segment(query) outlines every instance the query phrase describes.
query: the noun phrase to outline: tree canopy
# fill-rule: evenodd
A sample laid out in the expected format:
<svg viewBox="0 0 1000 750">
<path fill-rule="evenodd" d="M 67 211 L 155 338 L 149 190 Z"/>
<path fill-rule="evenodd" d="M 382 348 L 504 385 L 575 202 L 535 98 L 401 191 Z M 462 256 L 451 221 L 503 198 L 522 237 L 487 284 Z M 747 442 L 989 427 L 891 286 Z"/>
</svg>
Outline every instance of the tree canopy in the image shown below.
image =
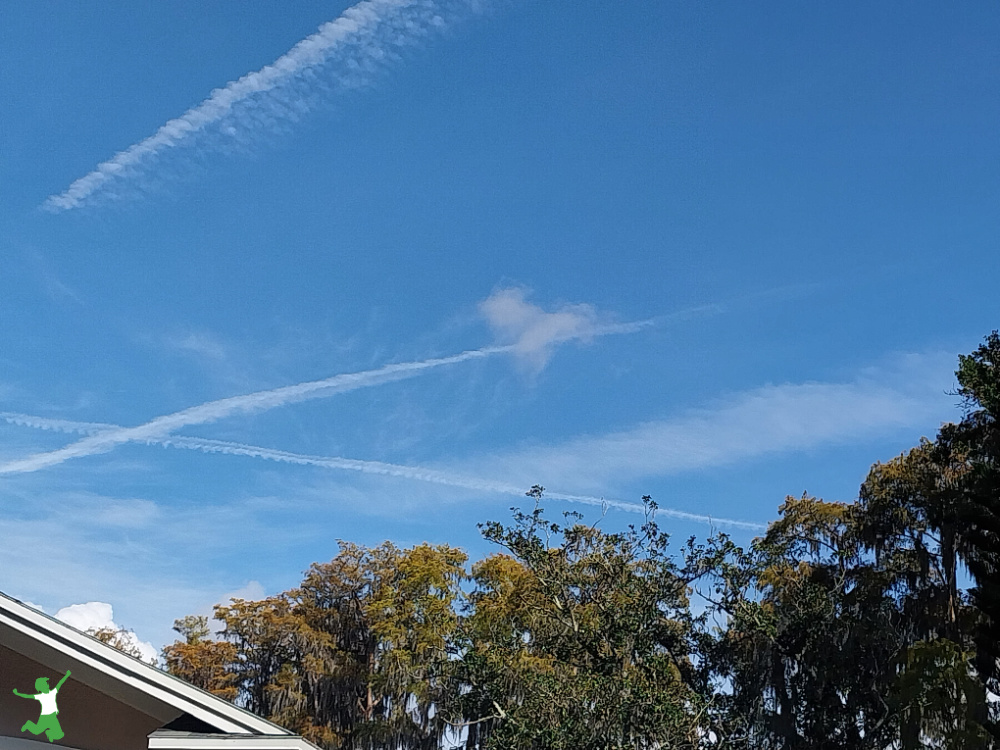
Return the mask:
<svg viewBox="0 0 1000 750">
<path fill-rule="evenodd" d="M 212 639 L 206 618 L 188 617 L 174 623 L 181 638 L 163 651 L 170 672 L 296 731 L 327 749 L 436 748 L 554 750 L 689 748 L 761 750 L 1000 748 L 1000 723 L 995 701 L 1000 692 L 1000 338 L 994 331 L 976 351 L 960 358 L 957 377 L 964 415 L 901 455 L 873 465 L 854 503 L 830 502 L 807 495 L 787 498 L 765 534 L 743 549 L 720 533 L 701 543 L 691 538 L 673 555 L 648 496 L 645 524 L 612 534 L 572 512 L 556 523 L 543 512 L 544 488 L 527 491 L 536 504 L 530 512 L 513 509 L 512 523 L 488 522 L 480 530 L 499 550 L 469 567 L 464 551 L 445 545 L 399 549 L 389 542 L 370 549 L 342 541 L 332 560 L 311 566 L 299 587 L 261 601 L 235 601 L 214 611 L 223 629 Z M 963 569 L 972 585 L 960 586 Z"/>
</svg>

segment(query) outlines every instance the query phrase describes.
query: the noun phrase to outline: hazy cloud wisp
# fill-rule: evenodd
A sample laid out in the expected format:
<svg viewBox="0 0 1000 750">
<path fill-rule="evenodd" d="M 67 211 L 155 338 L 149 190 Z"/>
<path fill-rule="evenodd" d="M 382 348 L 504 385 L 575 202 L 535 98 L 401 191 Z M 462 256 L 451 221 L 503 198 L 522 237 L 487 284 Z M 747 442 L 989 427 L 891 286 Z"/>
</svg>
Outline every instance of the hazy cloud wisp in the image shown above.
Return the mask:
<svg viewBox="0 0 1000 750">
<path fill-rule="evenodd" d="M 461 469 L 475 473 L 487 467 L 513 479 L 587 490 L 604 487 L 617 480 L 679 474 L 784 452 L 796 451 L 888 434 L 901 428 L 920 428 L 941 418 L 944 413 L 941 390 L 893 388 L 866 379 L 851 383 L 813 383 L 767 386 L 735 395 L 709 408 L 689 410 L 670 418 L 643 423 L 631 428 L 503 454 L 485 455 L 461 464 Z"/>
</svg>

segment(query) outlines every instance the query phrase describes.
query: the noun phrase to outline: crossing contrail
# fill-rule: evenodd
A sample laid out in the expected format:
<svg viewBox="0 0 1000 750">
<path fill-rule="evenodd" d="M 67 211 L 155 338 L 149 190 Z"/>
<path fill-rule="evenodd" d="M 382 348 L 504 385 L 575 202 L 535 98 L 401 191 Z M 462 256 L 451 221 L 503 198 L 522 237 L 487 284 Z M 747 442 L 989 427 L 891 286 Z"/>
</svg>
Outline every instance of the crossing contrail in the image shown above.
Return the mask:
<svg viewBox="0 0 1000 750">
<path fill-rule="evenodd" d="M 53 212 L 76 209 L 101 197 L 119 196 L 121 186 L 130 181 L 141 181 L 162 167 L 162 157 L 182 147 L 226 149 L 242 146 L 259 131 L 271 132 L 287 122 L 293 122 L 315 106 L 315 100 L 336 92 L 358 88 L 370 82 L 378 71 L 400 58 L 400 52 L 449 27 L 454 22 L 486 5 L 486 0 L 364 0 L 346 9 L 338 18 L 325 24 L 270 64 L 212 91 L 207 98 L 180 116 L 165 123 L 154 134 L 120 152 L 74 182 L 64 192 L 48 197 L 42 207 Z"/>
<path fill-rule="evenodd" d="M 532 356 L 543 350 L 548 354 L 554 346 L 573 340 L 587 340 L 594 337 L 633 333 L 655 324 L 655 319 L 621 323 L 597 323 L 592 312 L 585 316 L 576 311 L 547 312 L 532 306 L 518 311 L 520 327 L 515 342 L 479 348 L 449 356 L 387 365 L 377 369 L 336 375 L 328 378 L 212 401 L 156 418 L 135 427 L 116 426 L 108 430 L 101 430 L 58 450 L 39 453 L 0 464 L 0 474 L 25 473 L 60 464 L 71 459 L 102 453 L 127 442 L 150 441 L 171 434 L 185 427 L 208 423 L 234 414 L 261 411 L 308 399 L 317 398 L 407 378 L 431 369 L 508 352 L 516 357 Z M 561 324 L 552 326 L 552 320 Z"/>
<path fill-rule="evenodd" d="M 314 398 L 318 398 L 408 378 L 430 369 L 487 357 L 512 350 L 512 346 L 493 346 L 463 352 L 453 356 L 387 365 L 381 368 L 353 373 L 339 374 L 325 379 L 276 388 L 212 401 L 156 418 L 135 427 L 116 426 L 112 429 L 99 431 L 65 447 L 53 451 L 38 453 L 0 465 L 0 474 L 25 473 L 57 465 L 71 459 L 107 452 L 120 444 L 156 440 L 183 428 L 212 422 L 236 413 L 252 413 Z"/>
<path fill-rule="evenodd" d="M 167 437 L 151 437 L 140 440 L 146 443 L 202 452 L 255 458 L 290 464 L 358 472 L 366 474 L 396 477 L 482 492 L 524 497 L 524 488 L 508 483 L 423 467 L 338 457 L 308 455 L 234 442 L 175 435 Z M 128 429 L 114 425 L 53 419 L 13 413 L 0 413 L 0 418 L 8 423 L 41 429 L 99 436 L 110 431 Z M 658 507 L 655 514 L 701 523 L 754 530 L 766 530 L 765 524 L 702 514 L 696 514 L 669 508 Z M 641 504 L 592 496 L 545 491 L 546 498 L 644 514 L 647 509 Z"/>
</svg>

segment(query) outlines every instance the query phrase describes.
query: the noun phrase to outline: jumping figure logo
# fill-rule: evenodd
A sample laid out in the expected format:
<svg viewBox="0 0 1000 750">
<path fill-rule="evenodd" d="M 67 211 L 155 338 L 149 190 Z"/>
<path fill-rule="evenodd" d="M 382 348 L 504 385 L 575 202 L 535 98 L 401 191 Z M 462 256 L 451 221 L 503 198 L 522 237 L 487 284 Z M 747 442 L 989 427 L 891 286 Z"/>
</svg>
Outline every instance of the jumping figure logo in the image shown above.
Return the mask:
<svg viewBox="0 0 1000 750">
<path fill-rule="evenodd" d="M 24 694 L 14 688 L 13 693 L 19 697 L 38 700 L 41 705 L 41 713 L 37 722 L 27 721 L 21 728 L 22 734 L 26 729 L 36 736 L 44 732 L 49 742 L 65 737 L 58 720 L 58 710 L 56 702 L 58 691 L 69 677 L 71 673 L 68 669 L 66 673 L 54 688 L 50 689 L 47 677 L 40 677 L 35 682 L 35 687 L 39 692 L 34 695 Z"/>
</svg>

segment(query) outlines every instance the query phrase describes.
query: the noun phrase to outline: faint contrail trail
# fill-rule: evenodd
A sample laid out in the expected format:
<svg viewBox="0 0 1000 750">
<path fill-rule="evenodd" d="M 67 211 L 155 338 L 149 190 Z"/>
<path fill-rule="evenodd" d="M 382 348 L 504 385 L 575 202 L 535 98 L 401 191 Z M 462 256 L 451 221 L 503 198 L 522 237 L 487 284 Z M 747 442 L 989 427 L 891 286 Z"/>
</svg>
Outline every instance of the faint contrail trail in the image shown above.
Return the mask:
<svg viewBox="0 0 1000 750">
<path fill-rule="evenodd" d="M 306 455 L 233 442 L 181 436 L 146 438 L 146 443 L 204 452 L 257 458 L 284 463 L 358 472 L 368 474 L 405 478 L 447 486 L 524 497 L 524 488 L 510 484 L 428 468 L 346 458 Z M 58 420 L 13 413 L 0 413 L 0 418 L 9 423 L 42 429 L 88 434 L 98 434 L 112 430 L 127 429 L 114 425 Z M 655 513 L 675 518 L 718 525 L 756 530 L 766 530 L 765 524 L 700 514 L 659 507 Z M 545 496 L 552 499 L 618 509 L 622 511 L 644 513 L 646 508 L 641 504 L 590 496 L 546 491 Z"/>
<path fill-rule="evenodd" d="M 348 90 L 367 84 L 377 71 L 398 58 L 401 50 L 447 27 L 454 20 L 483 6 L 486 0 L 365 0 L 345 10 L 337 19 L 324 24 L 272 63 L 212 91 L 206 99 L 177 118 L 168 121 L 151 136 L 123 150 L 71 184 L 65 192 L 48 197 L 42 207 L 55 213 L 80 207 L 125 180 L 143 176 L 156 166 L 159 157 L 173 148 L 192 145 L 195 140 L 212 134 L 224 145 L 240 144 L 252 130 L 273 130 L 280 121 L 293 121 L 311 108 L 316 89 Z"/>
<path fill-rule="evenodd" d="M 321 380 L 303 383 L 212 401 L 157 418 L 136 427 L 120 427 L 98 432 L 61 449 L 35 454 L 0 465 L 0 474 L 31 472 L 62 463 L 70 459 L 102 453 L 127 442 L 156 440 L 184 427 L 211 422 L 235 413 L 246 413 L 264 410 L 308 399 L 326 396 L 407 378 L 429 369 L 485 357 L 512 350 L 512 346 L 493 346 L 464 352 L 447 357 L 387 365 L 378 369 L 337 375 Z"/>
</svg>

